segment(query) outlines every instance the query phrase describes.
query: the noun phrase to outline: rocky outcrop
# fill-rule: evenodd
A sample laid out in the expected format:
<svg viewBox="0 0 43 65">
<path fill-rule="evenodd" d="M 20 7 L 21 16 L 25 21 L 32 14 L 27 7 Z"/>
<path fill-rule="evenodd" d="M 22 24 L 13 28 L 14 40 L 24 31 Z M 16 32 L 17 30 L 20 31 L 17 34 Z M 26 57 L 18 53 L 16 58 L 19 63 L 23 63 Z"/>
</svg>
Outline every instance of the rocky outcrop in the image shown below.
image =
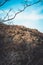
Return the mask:
<svg viewBox="0 0 43 65">
<path fill-rule="evenodd" d="M 43 65 L 43 33 L 39 32 L 38 30 L 34 29 L 27 28 L 23 26 L 13 25 L 8 25 L 0 24 L 0 65 Z"/>
</svg>

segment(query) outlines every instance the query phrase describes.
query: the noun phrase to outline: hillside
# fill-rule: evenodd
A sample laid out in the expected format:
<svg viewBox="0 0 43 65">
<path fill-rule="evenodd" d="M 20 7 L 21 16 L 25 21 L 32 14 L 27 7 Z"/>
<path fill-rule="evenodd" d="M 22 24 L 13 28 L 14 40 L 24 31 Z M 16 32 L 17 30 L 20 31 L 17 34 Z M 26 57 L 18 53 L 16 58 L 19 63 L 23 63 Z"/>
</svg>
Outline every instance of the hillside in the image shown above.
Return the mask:
<svg viewBox="0 0 43 65">
<path fill-rule="evenodd" d="M 10 25 L 0 24 L 0 65 L 43 65 L 43 33 L 39 32 L 38 30 L 34 29 L 27 28 L 23 26 L 14 25 Z"/>
</svg>

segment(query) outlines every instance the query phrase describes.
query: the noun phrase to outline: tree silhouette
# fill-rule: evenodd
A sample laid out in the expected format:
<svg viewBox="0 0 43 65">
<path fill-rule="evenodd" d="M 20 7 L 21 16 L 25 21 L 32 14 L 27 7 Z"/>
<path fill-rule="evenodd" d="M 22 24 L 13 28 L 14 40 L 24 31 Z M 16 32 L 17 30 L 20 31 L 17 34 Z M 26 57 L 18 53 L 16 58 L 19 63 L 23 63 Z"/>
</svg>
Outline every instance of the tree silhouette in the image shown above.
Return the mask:
<svg viewBox="0 0 43 65">
<path fill-rule="evenodd" d="M 18 12 L 16 12 L 12 18 L 9 18 L 9 14 L 12 10 L 13 9 L 9 9 L 8 13 L 6 15 L 3 19 L 2 21 L 1 19 L 1 22 L 5 22 L 15 19 L 15 18 L 19 13 L 23 12 L 26 8 L 39 3 L 40 2 L 42 2 L 42 0 L 39 0 L 31 4 L 32 3 L 28 4 L 29 0 L 24 0 L 24 3 L 22 3 L 23 5 L 23 9 L 19 9 Z M 4 5 L 5 4 L 7 4 L 5 3 L 9 1 L 10 0 L 5 0 L 2 2 L 0 2 L 0 7 Z M 7 18 L 7 19 L 6 20 L 6 18 Z"/>
<path fill-rule="evenodd" d="M 0 1 L 0 7 L 4 5 L 5 3 L 9 1 L 10 0 L 2 0 L 4 1 Z"/>
</svg>

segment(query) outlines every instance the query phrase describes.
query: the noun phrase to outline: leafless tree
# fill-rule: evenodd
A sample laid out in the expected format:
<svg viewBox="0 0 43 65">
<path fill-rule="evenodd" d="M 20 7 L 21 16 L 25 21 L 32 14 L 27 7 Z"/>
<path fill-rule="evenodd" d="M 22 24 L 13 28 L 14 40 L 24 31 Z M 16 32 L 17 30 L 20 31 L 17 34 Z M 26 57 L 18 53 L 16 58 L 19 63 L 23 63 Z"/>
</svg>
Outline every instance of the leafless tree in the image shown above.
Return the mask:
<svg viewBox="0 0 43 65">
<path fill-rule="evenodd" d="M 8 13 L 6 14 L 6 16 L 3 18 L 3 20 L 0 21 L 5 22 L 15 19 L 16 16 L 20 13 L 23 12 L 26 8 L 31 6 L 37 4 L 41 2 L 41 0 L 38 0 L 37 2 L 31 4 L 28 4 L 29 0 L 24 0 L 23 9 L 19 9 L 18 12 L 16 12 L 12 18 L 9 18 L 9 14 L 12 11 L 12 9 L 9 9 Z M 0 7 L 3 6 L 7 1 L 9 1 L 9 0 L 4 0 L 5 1 L 0 4 Z M 8 17 L 8 18 L 7 18 Z M 6 19 L 7 18 L 7 19 Z"/>
<path fill-rule="evenodd" d="M 0 1 L 0 7 L 4 5 L 5 3 L 9 1 L 10 0 L 2 0 L 4 1 Z"/>
</svg>

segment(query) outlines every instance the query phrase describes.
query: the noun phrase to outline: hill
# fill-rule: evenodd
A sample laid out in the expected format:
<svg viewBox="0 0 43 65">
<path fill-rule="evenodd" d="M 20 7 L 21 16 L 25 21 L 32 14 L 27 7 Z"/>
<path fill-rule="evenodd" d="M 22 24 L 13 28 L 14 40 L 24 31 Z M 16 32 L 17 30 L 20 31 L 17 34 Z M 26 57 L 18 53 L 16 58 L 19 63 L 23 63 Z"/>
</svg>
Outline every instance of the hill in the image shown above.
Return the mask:
<svg viewBox="0 0 43 65">
<path fill-rule="evenodd" d="M 34 29 L 27 28 L 23 26 L 14 25 L 10 25 L 0 24 L 0 65 L 43 65 L 43 33 L 39 32 L 38 30 Z"/>
</svg>

